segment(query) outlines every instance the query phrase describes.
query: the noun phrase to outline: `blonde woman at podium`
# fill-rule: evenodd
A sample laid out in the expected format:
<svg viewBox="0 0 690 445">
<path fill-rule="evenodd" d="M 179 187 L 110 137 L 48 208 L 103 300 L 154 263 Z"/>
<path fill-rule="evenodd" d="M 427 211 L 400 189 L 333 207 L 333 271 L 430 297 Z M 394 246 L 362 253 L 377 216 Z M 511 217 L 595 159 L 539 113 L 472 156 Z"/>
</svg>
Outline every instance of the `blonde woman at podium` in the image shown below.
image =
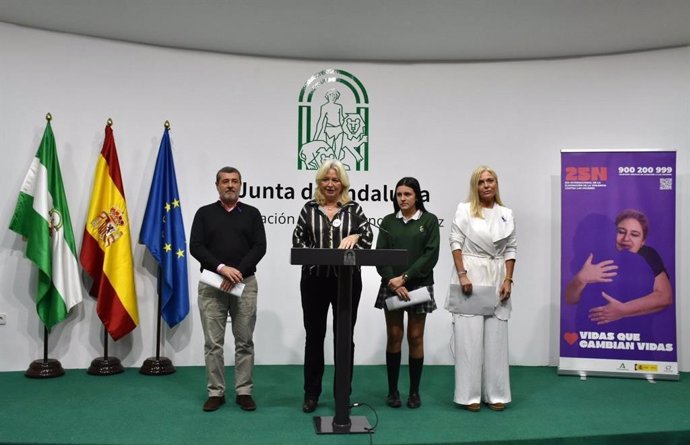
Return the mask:
<svg viewBox="0 0 690 445">
<path fill-rule="evenodd" d="M 451 278 L 450 289 L 446 306 L 453 314 L 453 321 L 455 353 L 455 386 L 454 401 L 473 412 L 480 410 L 482 400 L 494 411 L 502 411 L 511 400 L 508 354 L 508 321 L 511 310 L 512 279 L 516 257 L 517 243 L 513 212 L 502 204 L 499 192 L 499 183 L 496 173 L 488 167 L 482 166 L 472 172 L 468 202 L 458 204 L 451 228 L 450 245 L 456 273 Z"/>
<path fill-rule="evenodd" d="M 376 249 L 404 249 L 408 251 L 408 263 L 401 266 L 378 266 L 377 270 L 382 279 L 375 306 L 384 310 L 387 334 L 386 361 L 388 384 L 387 404 L 394 408 L 401 407 L 401 402 L 398 387 L 398 379 L 401 361 L 401 346 L 405 332 L 404 323 L 404 313 L 407 312 L 408 323 L 407 334 L 409 349 L 409 389 L 407 406 L 412 409 L 419 408 L 422 402 L 419 391 L 424 359 L 424 334 L 426 314 L 433 312 L 437 307 L 433 296 L 433 269 L 439 258 L 439 222 L 437 217 L 424 209 L 419 182 L 413 177 L 403 177 L 396 185 L 393 206 L 394 212 L 386 216 L 381 223 L 376 245 Z"/>
<path fill-rule="evenodd" d="M 315 182 L 316 188 L 315 197 L 304 205 L 293 233 L 293 247 L 306 248 L 370 249 L 372 244 L 373 235 L 368 221 L 360 205 L 351 200 L 349 193 L 350 183 L 347 173 L 342 163 L 337 160 L 330 159 L 325 161 L 317 171 Z M 313 412 L 316 408 L 322 391 L 322 379 L 324 371 L 324 341 L 326 333 L 328 310 L 331 305 L 335 315 L 337 311 L 338 278 L 335 266 L 311 265 L 303 265 L 300 286 L 304 328 L 306 333 L 304 365 L 304 400 L 302 408 L 305 413 Z M 353 271 L 352 290 L 352 329 L 354 330 L 362 287 L 361 272 L 358 267 Z M 336 323 L 334 318 L 333 327 L 335 332 Z M 352 351 L 354 354 L 354 342 L 352 342 Z"/>
</svg>

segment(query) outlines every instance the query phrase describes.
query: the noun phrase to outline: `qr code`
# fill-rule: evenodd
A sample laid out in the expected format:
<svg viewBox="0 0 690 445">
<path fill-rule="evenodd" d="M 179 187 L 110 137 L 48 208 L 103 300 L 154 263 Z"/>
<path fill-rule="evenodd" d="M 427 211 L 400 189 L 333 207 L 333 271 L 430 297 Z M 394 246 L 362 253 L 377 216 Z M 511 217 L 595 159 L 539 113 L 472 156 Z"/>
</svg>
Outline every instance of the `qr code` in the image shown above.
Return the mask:
<svg viewBox="0 0 690 445">
<path fill-rule="evenodd" d="M 662 190 L 672 190 L 673 188 L 673 182 L 672 178 L 660 178 L 659 183 L 659 189 Z"/>
</svg>

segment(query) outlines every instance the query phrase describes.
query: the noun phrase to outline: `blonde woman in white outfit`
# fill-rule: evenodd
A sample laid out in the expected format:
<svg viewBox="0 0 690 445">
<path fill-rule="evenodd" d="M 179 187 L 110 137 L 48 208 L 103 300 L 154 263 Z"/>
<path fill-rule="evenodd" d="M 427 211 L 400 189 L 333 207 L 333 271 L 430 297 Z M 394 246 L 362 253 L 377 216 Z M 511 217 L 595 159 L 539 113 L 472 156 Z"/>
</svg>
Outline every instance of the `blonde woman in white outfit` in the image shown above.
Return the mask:
<svg viewBox="0 0 690 445">
<path fill-rule="evenodd" d="M 451 230 L 450 243 L 455 269 L 450 285 L 459 285 L 462 293 L 472 299 L 473 286 L 491 286 L 495 288 L 496 301 L 493 313 L 488 315 L 475 315 L 468 313 L 453 313 L 453 323 L 455 347 L 455 386 L 454 401 L 474 412 L 479 411 L 483 400 L 492 410 L 501 411 L 511 400 L 508 355 L 508 334 L 507 323 L 511 310 L 512 279 L 515 263 L 517 242 L 512 211 L 502 205 L 499 192 L 499 185 L 496 173 L 486 166 L 481 166 L 474 171 L 471 177 L 468 202 L 458 204 Z"/>
</svg>

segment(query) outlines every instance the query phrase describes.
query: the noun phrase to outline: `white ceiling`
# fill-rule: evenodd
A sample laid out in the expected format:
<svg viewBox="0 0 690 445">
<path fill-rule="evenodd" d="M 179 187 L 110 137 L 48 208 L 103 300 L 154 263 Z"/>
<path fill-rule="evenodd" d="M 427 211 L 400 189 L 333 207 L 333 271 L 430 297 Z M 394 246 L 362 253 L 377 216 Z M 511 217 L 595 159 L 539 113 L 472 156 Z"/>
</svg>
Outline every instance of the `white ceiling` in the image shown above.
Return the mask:
<svg viewBox="0 0 690 445">
<path fill-rule="evenodd" d="M 408 62 L 431 61 L 475 61 L 570 57 L 619 53 L 690 45 L 690 0 L 108 0 L 0 0 L 0 21 L 36 28 L 110 39 L 171 47 L 260 56 L 312 59 Z"/>
</svg>

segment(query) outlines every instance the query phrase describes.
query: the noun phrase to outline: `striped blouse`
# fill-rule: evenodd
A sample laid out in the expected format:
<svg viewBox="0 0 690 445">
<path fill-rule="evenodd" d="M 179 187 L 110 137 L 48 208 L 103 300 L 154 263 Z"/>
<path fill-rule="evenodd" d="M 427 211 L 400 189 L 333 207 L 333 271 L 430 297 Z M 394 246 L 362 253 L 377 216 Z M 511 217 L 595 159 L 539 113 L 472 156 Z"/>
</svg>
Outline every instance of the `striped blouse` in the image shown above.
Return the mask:
<svg viewBox="0 0 690 445">
<path fill-rule="evenodd" d="M 372 245 L 373 235 L 370 225 L 361 207 L 358 203 L 351 201 L 343 205 L 333 219 L 329 220 L 319 204 L 314 199 L 307 202 L 301 210 L 298 222 L 293 233 L 293 247 L 302 248 L 338 248 L 342 239 L 353 234 L 358 234 L 359 238 L 355 248 L 370 249 Z M 335 275 L 333 266 L 303 265 L 303 271 L 311 274 L 328 276 Z"/>
</svg>

